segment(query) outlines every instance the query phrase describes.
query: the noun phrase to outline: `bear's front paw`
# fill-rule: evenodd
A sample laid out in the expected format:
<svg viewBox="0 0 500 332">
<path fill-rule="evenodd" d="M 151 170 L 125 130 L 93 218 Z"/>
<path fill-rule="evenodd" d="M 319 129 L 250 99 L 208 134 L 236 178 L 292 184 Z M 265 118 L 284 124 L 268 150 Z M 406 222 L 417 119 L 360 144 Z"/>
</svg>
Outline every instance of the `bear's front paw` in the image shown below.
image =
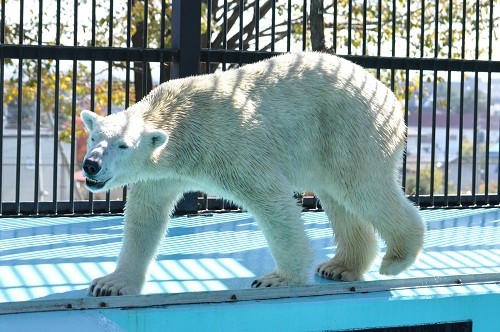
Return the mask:
<svg viewBox="0 0 500 332">
<path fill-rule="evenodd" d="M 94 279 L 92 283 L 88 289 L 88 294 L 92 295 L 96 297 L 101 296 L 135 295 L 137 295 L 141 292 L 144 282 L 141 278 L 132 278 L 123 273 L 114 272 L 112 274 L 102 277 Z"/>
<path fill-rule="evenodd" d="M 346 281 L 353 281 L 362 280 L 363 272 L 352 268 L 347 267 L 346 265 L 332 259 L 322 263 L 318 266 L 316 270 L 316 274 L 324 278 L 333 280 Z"/>
<path fill-rule="evenodd" d="M 304 284 L 305 282 L 299 280 L 288 278 L 283 276 L 277 272 L 273 272 L 263 276 L 253 281 L 251 285 L 252 288 L 275 287 L 284 286 L 288 286 Z"/>
</svg>

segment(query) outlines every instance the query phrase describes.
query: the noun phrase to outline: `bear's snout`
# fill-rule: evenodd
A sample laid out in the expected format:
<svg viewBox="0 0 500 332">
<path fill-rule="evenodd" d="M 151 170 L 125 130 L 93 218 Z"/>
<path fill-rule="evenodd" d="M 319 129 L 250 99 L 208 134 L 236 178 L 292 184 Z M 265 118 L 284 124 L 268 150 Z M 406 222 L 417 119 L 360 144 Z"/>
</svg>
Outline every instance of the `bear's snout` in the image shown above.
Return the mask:
<svg viewBox="0 0 500 332">
<path fill-rule="evenodd" d="M 88 158 L 84 160 L 83 167 L 84 172 L 88 175 L 92 176 L 98 174 L 101 169 L 101 162 L 90 158 Z"/>
</svg>

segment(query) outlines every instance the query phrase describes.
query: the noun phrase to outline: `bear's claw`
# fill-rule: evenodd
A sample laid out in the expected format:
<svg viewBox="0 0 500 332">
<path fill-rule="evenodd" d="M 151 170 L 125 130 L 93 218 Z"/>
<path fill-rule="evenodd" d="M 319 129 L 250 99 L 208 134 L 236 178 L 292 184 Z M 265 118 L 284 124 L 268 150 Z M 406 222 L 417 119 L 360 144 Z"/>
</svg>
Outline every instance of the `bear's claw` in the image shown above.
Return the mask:
<svg viewBox="0 0 500 332">
<path fill-rule="evenodd" d="M 348 268 L 342 264 L 333 261 L 333 259 L 324 262 L 319 265 L 316 270 L 316 274 L 326 279 L 344 281 L 353 281 L 362 280 L 363 272 L 354 270 Z"/>
<path fill-rule="evenodd" d="M 261 287 L 262 283 L 262 281 L 256 280 L 254 280 L 251 285 L 252 288 L 257 288 Z M 273 286 L 270 284 L 268 284 L 264 287 L 269 287 Z"/>
<path fill-rule="evenodd" d="M 258 279 L 254 280 L 251 285 L 252 288 L 275 287 L 286 286 L 298 285 L 303 284 L 303 282 L 285 277 L 276 272 L 271 273 L 263 276 Z"/>
<path fill-rule="evenodd" d="M 143 283 L 140 281 L 135 281 L 122 275 L 115 273 L 103 277 L 94 279 L 92 283 L 88 289 L 88 294 L 96 297 L 107 296 L 134 295 L 138 295 L 142 288 Z"/>
</svg>

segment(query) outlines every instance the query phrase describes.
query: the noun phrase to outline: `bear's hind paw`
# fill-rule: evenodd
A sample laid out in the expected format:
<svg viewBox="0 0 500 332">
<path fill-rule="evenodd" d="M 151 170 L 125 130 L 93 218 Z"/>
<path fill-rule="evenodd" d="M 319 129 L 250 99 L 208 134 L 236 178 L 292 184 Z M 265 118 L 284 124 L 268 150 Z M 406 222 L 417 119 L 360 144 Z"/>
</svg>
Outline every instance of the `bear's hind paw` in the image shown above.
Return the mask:
<svg viewBox="0 0 500 332">
<path fill-rule="evenodd" d="M 298 280 L 288 278 L 284 277 L 277 272 L 273 272 L 263 276 L 253 281 L 251 285 L 252 288 L 277 287 L 286 286 L 291 286 L 305 284 L 305 282 Z"/>
<path fill-rule="evenodd" d="M 363 279 L 363 272 L 353 270 L 348 268 L 344 265 L 336 262 L 332 259 L 324 262 L 319 265 L 316 269 L 316 273 L 317 275 L 326 279 L 342 281 L 355 281 Z"/>
<path fill-rule="evenodd" d="M 417 256 L 415 255 L 402 258 L 395 255 L 388 255 L 386 254 L 383 259 L 381 265 L 379 272 L 384 275 L 396 275 L 402 272 L 412 265 L 415 261 Z"/>
</svg>

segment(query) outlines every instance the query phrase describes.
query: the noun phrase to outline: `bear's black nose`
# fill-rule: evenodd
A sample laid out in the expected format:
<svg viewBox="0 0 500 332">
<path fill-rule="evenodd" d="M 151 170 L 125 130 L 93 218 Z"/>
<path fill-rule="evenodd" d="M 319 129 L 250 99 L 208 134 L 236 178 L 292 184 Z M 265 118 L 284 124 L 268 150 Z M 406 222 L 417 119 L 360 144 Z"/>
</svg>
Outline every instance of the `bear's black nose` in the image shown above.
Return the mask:
<svg viewBox="0 0 500 332">
<path fill-rule="evenodd" d="M 98 173 L 100 170 L 101 169 L 100 162 L 98 162 L 92 159 L 88 158 L 84 161 L 83 165 L 83 169 L 87 175 L 94 175 Z"/>
</svg>

